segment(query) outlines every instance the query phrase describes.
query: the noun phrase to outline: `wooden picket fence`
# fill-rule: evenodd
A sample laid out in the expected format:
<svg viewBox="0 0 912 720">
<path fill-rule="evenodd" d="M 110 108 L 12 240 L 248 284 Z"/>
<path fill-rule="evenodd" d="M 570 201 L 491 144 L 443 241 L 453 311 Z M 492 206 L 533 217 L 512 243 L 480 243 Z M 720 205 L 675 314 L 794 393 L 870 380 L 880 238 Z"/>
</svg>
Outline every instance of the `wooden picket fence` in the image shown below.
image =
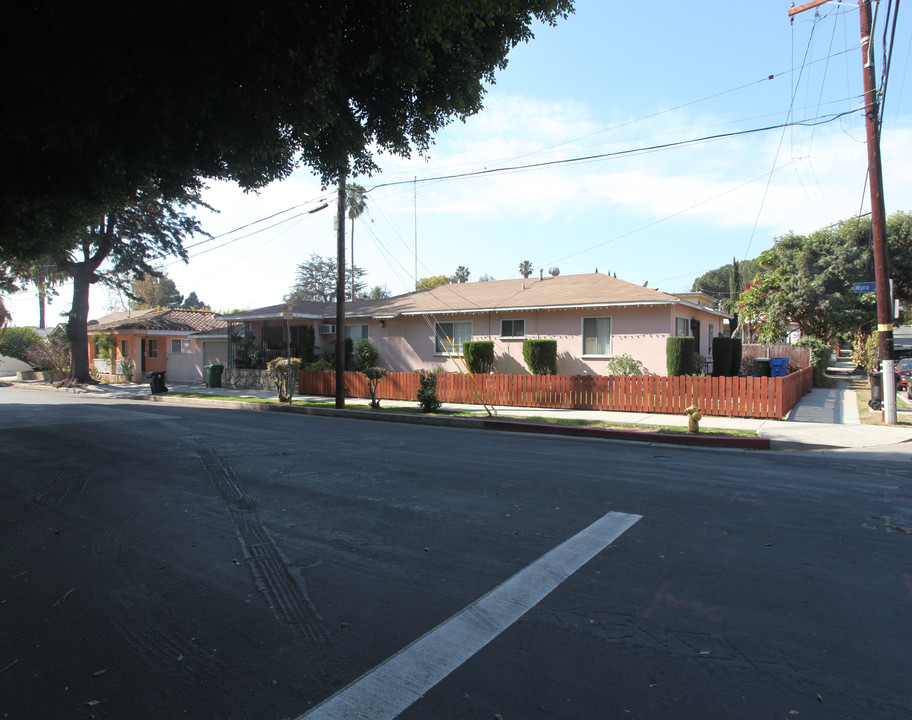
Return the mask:
<svg viewBox="0 0 912 720">
<path fill-rule="evenodd" d="M 783 418 L 812 387 L 812 368 L 807 368 L 783 377 L 717 377 L 593 376 L 474 375 L 474 382 L 461 374 L 447 373 L 438 375 L 437 394 L 441 402 L 480 404 L 484 402 L 496 406 L 529 407 L 681 414 L 688 407 L 696 404 L 704 415 L 762 418 Z M 419 376 L 415 373 L 390 373 L 379 383 L 377 395 L 381 399 L 406 401 L 416 400 Z M 299 390 L 301 394 L 335 396 L 335 373 L 309 370 L 299 372 Z M 359 372 L 345 372 L 346 397 L 370 398 L 367 379 Z"/>
</svg>

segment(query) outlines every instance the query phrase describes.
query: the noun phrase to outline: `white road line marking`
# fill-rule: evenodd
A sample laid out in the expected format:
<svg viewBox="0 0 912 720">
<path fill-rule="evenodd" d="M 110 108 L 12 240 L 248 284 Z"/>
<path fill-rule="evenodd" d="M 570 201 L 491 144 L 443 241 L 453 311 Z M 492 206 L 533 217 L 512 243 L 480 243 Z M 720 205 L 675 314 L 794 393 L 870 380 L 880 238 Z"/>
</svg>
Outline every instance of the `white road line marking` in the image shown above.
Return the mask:
<svg viewBox="0 0 912 720">
<path fill-rule="evenodd" d="M 392 720 L 423 696 L 427 692 L 519 619 L 574 573 L 636 523 L 643 516 L 610 512 L 591 525 L 549 552 L 453 616 L 297 719 L 302 720 Z"/>
</svg>

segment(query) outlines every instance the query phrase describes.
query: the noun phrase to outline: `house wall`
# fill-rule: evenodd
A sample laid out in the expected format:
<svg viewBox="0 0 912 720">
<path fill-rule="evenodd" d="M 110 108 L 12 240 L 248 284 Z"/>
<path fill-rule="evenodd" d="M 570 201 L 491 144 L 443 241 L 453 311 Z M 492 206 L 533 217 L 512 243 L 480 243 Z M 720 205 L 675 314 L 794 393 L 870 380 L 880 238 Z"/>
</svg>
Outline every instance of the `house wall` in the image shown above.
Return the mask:
<svg viewBox="0 0 912 720">
<path fill-rule="evenodd" d="M 481 313 L 473 315 L 440 315 L 435 318 L 437 322 L 472 321 L 472 340 L 493 340 L 495 344 L 495 372 L 507 374 L 529 374 L 522 356 L 523 338 L 500 338 L 501 319 L 523 319 L 525 323 L 525 338 L 555 339 L 558 344 L 558 373 L 570 375 L 607 374 L 607 364 L 612 356 L 628 354 L 641 362 L 650 374 L 666 375 L 666 338 L 675 333 L 675 317 L 693 318 L 700 322 L 701 349 L 705 357 L 711 356 L 710 323 L 717 335 L 722 329 L 721 317 L 698 309 L 669 305 L 632 308 L 608 308 L 600 310 L 565 310 L 504 313 Z M 369 336 L 380 353 L 382 365 L 392 371 L 403 372 L 440 367 L 448 371 L 457 371 L 456 364 L 447 355 L 434 355 L 433 325 L 420 315 L 388 319 L 382 329 L 377 321 L 369 321 Z M 611 317 L 611 354 L 603 357 L 587 357 L 583 355 L 582 324 L 585 317 Z"/>
<path fill-rule="evenodd" d="M 114 375 L 122 375 L 121 361 L 125 359 L 131 361 L 134 367 L 133 381 L 143 381 L 143 374 L 157 371 L 166 371 L 166 380 L 178 382 L 200 382 L 202 378 L 202 345 L 195 339 L 190 339 L 190 352 L 171 353 L 171 339 L 178 339 L 187 342 L 189 333 L 176 334 L 163 331 L 141 331 L 112 332 L 115 342 Z M 95 345 L 90 336 L 89 343 L 89 356 L 101 373 L 110 373 L 108 361 L 95 361 Z M 157 357 L 150 357 L 149 339 L 157 341 Z M 122 354 L 121 340 L 127 340 L 129 344 L 129 357 Z M 143 344 L 145 338 L 145 368 L 142 362 Z"/>
</svg>

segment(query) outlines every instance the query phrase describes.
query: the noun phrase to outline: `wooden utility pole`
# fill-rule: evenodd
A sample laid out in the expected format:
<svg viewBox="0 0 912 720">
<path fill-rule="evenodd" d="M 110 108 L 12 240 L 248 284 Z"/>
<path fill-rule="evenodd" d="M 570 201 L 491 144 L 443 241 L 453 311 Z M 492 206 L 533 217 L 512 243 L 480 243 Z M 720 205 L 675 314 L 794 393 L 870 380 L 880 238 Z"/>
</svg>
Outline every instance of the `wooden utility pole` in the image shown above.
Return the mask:
<svg viewBox="0 0 912 720">
<path fill-rule="evenodd" d="M 873 252 L 874 257 L 879 345 L 881 359 L 884 421 L 888 426 L 897 424 L 894 346 L 893 331 L 893 303 L 890 290 L 889 248 L 886 239 L 886 219 L 880 149 L 879 105 L 874 64 L 871 9 L 869 0 L 860 0 L 858 4 L 860 17 L 861 45 L 863 57 L 863 74 L 868 162 L 868 176 L 870 188 L 872 216 Z M 822 4 L 828 0 L 814 0 L 789 11 L 789 17 Z"/>
<path fill-rule="evenodd" d="M 345 294 L 345 221 L 346 199 L 346 176 L 343 172 L 339 177 L 338 186 L 337 217 L 337 270 L 335 340 L 336 369 L 335 378 L 335 408 L 345 408 Z"/>
<path fill-rule="evenodd" d="M 879 106 L 874 65 L 870 0 L 865 0 L 859 3 L 861 34 L 868 162 L 872 215 L 873 246 L 877 303 L 877 316 L 881 364 L 883 375 L 882 383 L 884 398 L 884 422 L 889 425 L 897 425 L 896 393 L 894 367 L 893 306 L 889 281 L 889 251 L 886 239 L 886 220 L 880 150 Z"/>
</svg>

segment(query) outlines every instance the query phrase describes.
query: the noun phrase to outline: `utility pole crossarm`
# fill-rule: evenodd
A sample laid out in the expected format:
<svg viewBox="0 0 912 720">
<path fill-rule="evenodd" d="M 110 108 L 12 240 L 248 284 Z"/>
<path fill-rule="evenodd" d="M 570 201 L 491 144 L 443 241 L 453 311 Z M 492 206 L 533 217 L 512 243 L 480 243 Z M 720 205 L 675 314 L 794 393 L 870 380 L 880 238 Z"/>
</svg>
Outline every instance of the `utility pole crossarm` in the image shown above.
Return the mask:
<svg viewBox="0 0 912 720">
<path fill-rule="evenodd" d="M 788 17 L 793 17 L 800 13 L 814 8 L 831 1 L 832 0 L 813 0 L 811 1 L 799 6 L 790 8 L 788 12 Z"/>
</svg>

